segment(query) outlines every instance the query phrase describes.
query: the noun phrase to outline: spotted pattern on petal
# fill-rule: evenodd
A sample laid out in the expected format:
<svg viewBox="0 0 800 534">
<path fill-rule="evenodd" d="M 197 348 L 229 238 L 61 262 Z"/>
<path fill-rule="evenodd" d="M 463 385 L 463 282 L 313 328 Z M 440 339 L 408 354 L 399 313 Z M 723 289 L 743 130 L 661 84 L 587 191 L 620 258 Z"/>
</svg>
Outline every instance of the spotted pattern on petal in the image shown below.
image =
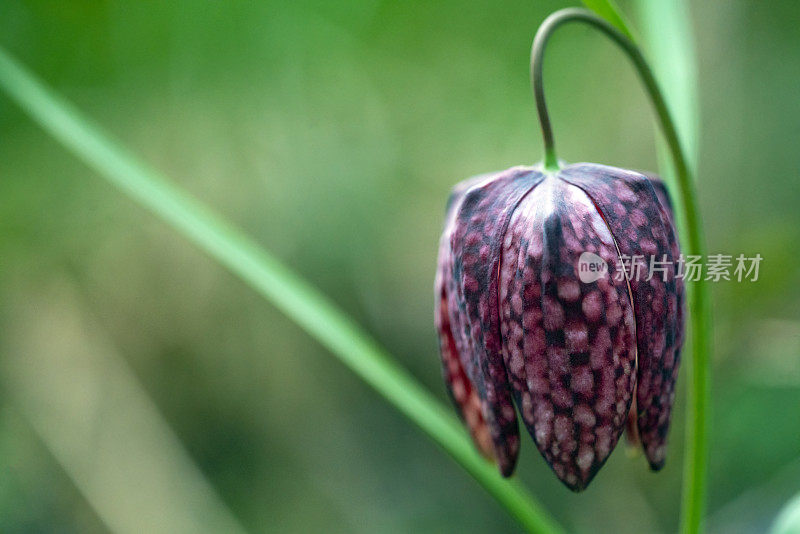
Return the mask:
<svg viewBox="0 0 800 534">
<path fill-rule="evenodd" d="M 647 176 L 653 186 L 654 190 L 664 212 L 673 230 L 671 242 L 672 254 L 674 258 L 679 258 L 681 254 L 679 241 L 677 235 L 677 230 L 673 206 L 669 195 L 664 183 L 659 177 L 648 174 Z M 676 361 L 679 362 L 681 350 L 683 346 L 685 331 L 685 286 L 684 281 L 680 278 L 676 278 L 676 294 L 677 298 L 676 319 Z M 674 376 L 673 380 L 677 378 L 677 363 L 673 372 Z"/>
<path fill-rule="evenodd" d="M 511 219 L 504 243 L 500 273 L 501 321 L 505 360 L 517 404 L 523 419 L 538 448 L 558 477 L 573 491 L 584 489 L 608 457 L 623 430 L 633 395 L 635 379 L 635 354 L 634 321 L 627 283 L 615 281 L 608 273 L 596 281 L 584 283 L 578 278 L 578 260 L 583 252 L 592 252 L 606 261 L 612 274 L 620 261 L 610 231 L 592 203 L 583 191 L 556 178 L 544 179 L 520 204 Z"/>
<path fill-rule="evenodd" d="M 632 263 L 630 283 L 636 320 L 638 355 L 638 380 L 636 397 L 638 430 L 646 456 L 652 468 L 657 470 L 663 466 L 671 411 L 674 400 L 683 326 L 683 282 L 676 277 L 678 246 L 673 225 L 650 180 L 643 175 L 631 171 L 593 164 L 574 164 L 560 171 L 560 177 L 584 190 L 599 209 L 611 230 L 621 254 L 633 257 L 639 255 L 648 259 Z M 657 273 L 647 281 L 648 263 L 651 256 L 672 266 L 663 274 Z"/>
<path fill-rule="evenodd" d="M 466 191 L 473 185 L 487 179 L 484 175 L 460 182 L 453 190 L 447 204 L 447 211 L 443 234 L 440 241 L 437 273 L 435 281 L 435 324 L 439 338 L 440 352 L 443 376 L 449 396 L 458 413 L 469 429 L 471 437 L 482 454 L 491 459 L 495 459 L 494 448 L 489 429 L 482 415 L 481 401 L 475 388 L 465 371 L 453 331 L 448 310 L 448 291 L 454 291 L 452 276 L 453 261 L 450 245 L 454 222 L 454 215 L 460 204 Z"/>
<path fill-rule="evenodd" d="M 481 401 L 482 415 L 489 429 L 494 446 L 495 457 L 502 474 L 507 476 L 513 471 L 519 448 L 519 433 L 506 371 L 501 352 L 501 341 L 499 327 L 497 278 L 502 241 L 510 217 L 519 201 L 543 178 L 541 174 L 528 168 L 516 167 L 498 174 L 470 188 L 455 211 L 453 230 L 450 239 L 453 262 L 452 271 L 453 291 L 448 293 L 451 325 L 463 366 Z"/>
</svg>

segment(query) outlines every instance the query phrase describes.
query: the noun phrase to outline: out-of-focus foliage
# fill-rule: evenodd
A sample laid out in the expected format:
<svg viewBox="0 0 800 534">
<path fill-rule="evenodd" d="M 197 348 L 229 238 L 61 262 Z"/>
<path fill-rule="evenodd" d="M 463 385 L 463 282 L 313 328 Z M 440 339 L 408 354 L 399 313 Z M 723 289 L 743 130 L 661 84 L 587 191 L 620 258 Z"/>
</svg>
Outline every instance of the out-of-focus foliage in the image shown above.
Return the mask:
<svg viewBox="0 0 800 534">
<path fill-rule="evenodd" d="M 784 507 L 772 527 L 770 531 L 771 534 L 795 534 L 800 528 L 800 497 L 796 496 Z"/>
<path fill-rule="evenodd" d="M 88 171 L 0 96 L 0 495 L 0 531 L 88 532 L 141 527 L 142 509 L 166 532 L 199 522 L 210 528 L 262 531 L 507 531 L 517 528 L 477 485 L 377 396 L 241 283 Z M 450 186 L 467 175 L 539 160 L 540 147 L 527 77 L 527 50 L 538 22 L 564 2 L 378 2 L 373 0 L 240 3 L 154 2 L 7 2 L 0 3 L 0 43 L 142 157 L 240 225 L 346 308 L 443 399 L 432 321 L 432 277 L 444 203 Z M 710 462 L 710 531 L 727 533 L 764 531 L 797 488 L 800 473 L 800 277 L 800 163 L 796 146 L 800 110 L 794 103 L 800 59 L 794 2 L 693 2 L 698 58 L 701 114 L 699 184 L 710 252 L 764 256 L 758 283 L 714 283 L 716 352 Z M 613 47 L 582 27 L 565 29 L 553 40 L 547 67 L 548 94 L 562 158 L 646 169 L 656 168 L 650 109 L 631 70 Z M 567 529 L 576 532 L 668 532 L 676 530 L 681 471 L 683 402 L 680 398 L 665 471 L 653 476 L 642 458 L 627 458 L 622 446 L 586 493 L 573 495 L 560 486 L 527 440 L 518 474 Z"/>
</svg>

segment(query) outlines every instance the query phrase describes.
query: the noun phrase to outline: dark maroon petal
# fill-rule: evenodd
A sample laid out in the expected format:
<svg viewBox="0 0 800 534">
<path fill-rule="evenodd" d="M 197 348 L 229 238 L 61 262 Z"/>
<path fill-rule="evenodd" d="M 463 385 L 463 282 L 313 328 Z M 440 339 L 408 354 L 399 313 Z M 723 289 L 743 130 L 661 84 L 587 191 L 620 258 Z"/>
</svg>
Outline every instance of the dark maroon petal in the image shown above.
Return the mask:
<svg viewBox="0 0 800 534">
<path fill-rule="evenodd" d="M 671 410 L 674 400 L 674 387 L 678 369 L 682 328 L 683 282 L 675 276 L 678 265 L 678 246 L 673 225 L 650 180 L 643 175 L 631 171 L 593 164 L 575 164 L 567 167 L 560 172 L 560 177 L 584 190 L 596 205 L 610 228 L 622 256 L 642 256 L 647 259 L 639 262 L 639 272 L 634 271 L 629 280 L 635 312 L 638 353 L 638 379 L 636 401 L 638 416 L 638 429 L 645 453 L 652 468 L 657 470 L 663 466 Z M 648 262 L 652 256 L 672 267 L 664 275 L 658 273 L 647 281 Z"/>
<path fill-rule="evenodd" d="M 633 313 L 627 283 L 615 281 L 611 275 L 618 266 L 619 257 L 610 231 L 591 201 L 581 189 L 552 177 L 546 179 L 524 198 L 513 215 L 505 238 L 500 277 L 501 319 L 505 361 L 522 417 L 537 446 L 558 477 L 572 490 L 579 491 L 585 488 L 608 457 L 621 435 L 633 396 L 635 381 L 635 334 Z M 595 254 L 609 266 L 609 272 L 595 280 L 581 281 L 578 270 L 579 259 L 584 252 Z"/>
<path fill-rule="evenodd" d="M 660 204 L 664 211 L 673 231 L 671 241 L 671 245 L 673 252 L 673 257 L 679 258 L 681 254 L 679 242 L 677 235 L 677 229 L 672 201 L 664 183 L 658 176 L 647 174 L 647 178 L 650 180 Z M 685 284 L 683 278 L 676 278 L 677 309 L 676 330 L 676 361 L 679 361 L 684 340 L 685 330 Z M 677 379 L 677 362 L 674 372 Z"/>
<path fill-rule="evenodd" d="M 541 174 L 528 168 L 516 167 L 491 176 L 471 187 L 455 210 L 451 239 L 453 291 L 447 293 L 450 324 L 462 366 L 480 398 L 483 418 L 489 429 L 494 448 L 495 458 L 502 474 L 507 477 L 513 471 L 519 448 L 519 434 L 505 367 L 502 356 L 498 312 L 498 269 L 503 238 L 511 215 L 519 202 L 542 178 Z"/>
<path fill-rule="evenodd" d="M 649 173 L 645 175 L 652 185 L 657 198 L 669 220 L 674 229 L 676 227 L 675 222 L 673 205 L 665 185 L 661 178 L 655 175 Z"/>
<path fill-rule="evenodd" d="M 488 427 L 483 418 L 480 399 L 464 369 L 451 325 L 448 308 L 448 292 L 454 289 L 452 278 L 452 254 L 450 243 L 453 227 L 454 213 L 460 204 L 467 189 L 485 177 L 478 176 L 460 183 L 453 190 L 447 204 L 447 211 L 443 234 L 440 241 L 437 272 L 435 282 L 435 324 L 439 338 L 442 371 L 449 395 L 461 418 L 465 422 L 478 449 L 486 456 L 494 460 L 494 447 Z"/>
</svg>

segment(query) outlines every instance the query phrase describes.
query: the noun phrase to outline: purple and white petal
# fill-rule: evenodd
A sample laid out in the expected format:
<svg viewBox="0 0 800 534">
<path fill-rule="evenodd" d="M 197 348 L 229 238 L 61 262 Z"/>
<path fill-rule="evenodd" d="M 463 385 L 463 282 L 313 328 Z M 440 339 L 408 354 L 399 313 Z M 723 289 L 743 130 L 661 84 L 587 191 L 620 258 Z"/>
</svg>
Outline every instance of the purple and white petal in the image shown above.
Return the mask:
<svg viewBox="0 0 800 534">
<path fill-rule="evenodd" d="M 683 331 L 683 280 L 676 277 L 679 250 L 674 225 L 651 182 L 645 175 L 631 171 L 593 164 L 575 164 L 562 169 L 558 176 L 584 190 L 595 204 L 610 228 L 621 254 L 633 258 L 628 272 L 636 320 L 638 355 L 638 379 L 636 400 L 638 432 L 647 458 L 652 468 L 656 470 L 663 467 L 671 412 L 675 394 L 675 380 L 677 376 Z M 657 266 L 657 262 L 666 267 L 664 271 L 656 271 L 650 276 L 651 266 Z"/>
<path fill-rule="evenodd" d="M 451 272 L 455 290 L 448 294 L 451 326 L 461 358 L 461 362 L 481 401 L 483 417 L 490 431 L 495 451 L 495 458 L 502 474 L 508 476 L 513 471 L 519 448 L 519 433 L 506 371 L 502 356 L 498 312 L 498 288 L 497 277 L 502 241 L 510 218 L 519 201 L 542 179 L 542 174 L 529 168 L 516 167 L 492 176 L 470 188 L 455 211 L 453 230 L 450 238 L 453 263 Z"/>
<path fill-rule="evenodd" d="M 504 243 L 500 277 L 501 326 L 505 361 L 522 418 L 541 453 L 559 478 L 572 490 L 579 491 L 585 488 L 606 460 L 619 439 L 632 401 L 635 381 L 635 339 L 634 319 L 627 284 L 611 277 L 618 265 L 619 257 L 610 231 L 591 201 L 582 190 L 554 177 L 546 179 L 522 200 L 511 219 Z M 579 260 L 584 253 L 595 254 L 610 267 L 603 277 L 583 281 L 579 274 Z"/>
</svg>

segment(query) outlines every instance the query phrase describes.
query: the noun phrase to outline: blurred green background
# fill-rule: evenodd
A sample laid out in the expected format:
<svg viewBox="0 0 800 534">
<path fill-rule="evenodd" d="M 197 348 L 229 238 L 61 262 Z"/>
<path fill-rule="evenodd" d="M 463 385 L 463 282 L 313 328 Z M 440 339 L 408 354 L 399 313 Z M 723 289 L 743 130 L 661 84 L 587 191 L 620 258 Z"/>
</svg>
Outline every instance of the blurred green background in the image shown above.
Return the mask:
<svg viewBox="0 0 800 534">
<path fill-rule="evenodd" d="M 221 267 L 86 168 L 0 93 L 0 529 L 4 532 L 236 532 L 514 532 L 518 527 L 458 466 L 316 343 Z M 272 2 L 1 1 L 0 44 L 142 158 L 228 217 L 346 309 L 444 401 L 432 320 L 432 282 L 444 204 L 451 185 L 469 175 L 537 161 L 542 153 L 527 75 L 529 45 L 539 21 L 565 2 L 532 0 L 395 2 L 372 0 Z M 800 38 L 794 1 L 691 2 L 697 53 L 700 120 L 699 187 L 710 252 L 764 256 L 758 283 L 714 283 L 715 337 L 708 527 L 714 533 L 762 532 L 800 485 L 800 153 Z M 561 157 L 569 161 L 590 161 L 640 169 L 656 169 L 652 114 L 629 65 L 608 42 L 585 28 L 572 27 L 555 36 L 548 56 L 547 85 Z M 684 365 L 666 469 L 655 476 L 621 444 L 586 493 L 573 495 L 555 479 L 529 439 L 525 438 L 517 475 L 570 532 L 672 532 L 677 528 L 682 464 L 686 374 Z M 621 2 L 637 28 L 644 24 L 629 2 Z"/>
</svg>

